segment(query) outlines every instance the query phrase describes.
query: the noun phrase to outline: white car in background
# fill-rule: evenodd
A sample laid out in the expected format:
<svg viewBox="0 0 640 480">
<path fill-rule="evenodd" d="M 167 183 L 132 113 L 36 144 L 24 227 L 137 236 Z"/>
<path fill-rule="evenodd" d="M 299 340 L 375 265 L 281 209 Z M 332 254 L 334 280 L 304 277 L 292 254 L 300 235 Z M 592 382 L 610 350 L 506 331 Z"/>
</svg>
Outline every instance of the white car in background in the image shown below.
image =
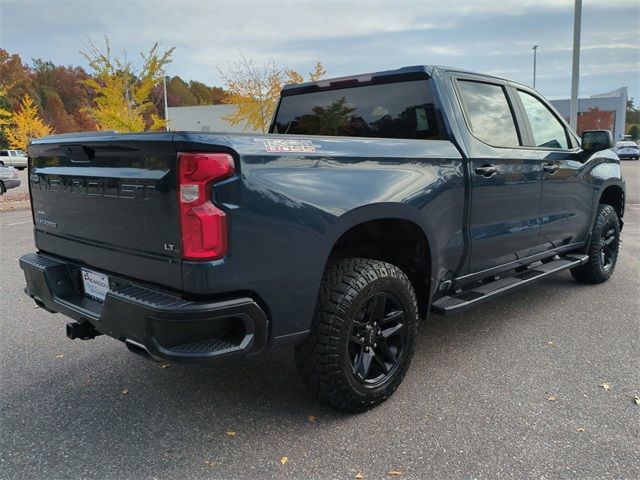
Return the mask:
<svg viewBox="0 0 640 480">
<path fill-rule="evenodd" d="M 636 160 L 640 159 L 640 148 L 635 142 L 631 141 L 621 141 L 616 143 L 614 150 L 620 159 L 629 159 Z"/>
<path fill-rule="evenodd" d="M 24 151 L 20 150 L 0 150 L 0 165 L 11 166 L 15 167 L 19 170 L 24 170 L 27 166 L 27 155 Z"/>
</svg>

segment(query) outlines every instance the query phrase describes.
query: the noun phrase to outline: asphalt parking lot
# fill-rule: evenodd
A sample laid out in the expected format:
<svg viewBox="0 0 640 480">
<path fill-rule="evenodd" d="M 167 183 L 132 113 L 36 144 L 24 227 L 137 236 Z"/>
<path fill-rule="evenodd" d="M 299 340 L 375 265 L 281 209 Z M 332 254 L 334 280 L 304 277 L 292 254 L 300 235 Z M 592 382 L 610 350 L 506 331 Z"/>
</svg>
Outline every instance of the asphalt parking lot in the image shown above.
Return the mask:
<svg viewBox="0 0 640 480">
<path fill-rule="evenodd" d="M 640 478 L 640 406 L 633 401 L 640 389 L 640 162 L 623 162 L 628 194 L 621 255 L 613 280 L 598 286 L 579 285 L 567 272 L 453 318 L 433 316 L 422 325 L 414 361 L 401 387 L 389 401 L 364 415 L 342 415 L 318 404 L 297 377 L 290 350 L 280 351 L 261 358 L 205 367 L 155 364 L 128 353 L 124 345 L 103 336 L 88 342 L 68 340 L 64 334 L 65 317 L 40 310 L 23 294 L 23 277 L 16 259 L 33 249 L 29 210 L 0 212 L 0 478 L 252 478 L 353 479 L 360 473 L 364 479 L 401 478 L 581 478 Z"/>
</svg>

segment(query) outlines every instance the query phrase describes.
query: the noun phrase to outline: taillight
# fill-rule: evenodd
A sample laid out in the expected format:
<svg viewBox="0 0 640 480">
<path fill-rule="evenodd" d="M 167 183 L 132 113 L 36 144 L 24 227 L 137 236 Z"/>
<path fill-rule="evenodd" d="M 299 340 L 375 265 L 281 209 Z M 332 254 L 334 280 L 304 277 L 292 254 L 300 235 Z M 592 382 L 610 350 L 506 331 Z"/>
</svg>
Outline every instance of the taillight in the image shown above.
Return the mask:
<svg viewBox="0 0 640 480">
<path fill-rule="evenodd" d="M 187 260 L 212 260 L 222 258 L 227 253 L 227 220 L 225 212 L 212 203 L 211 194 L 211 183 L 231 177 L 235 172 L 234 160 L 230 155 L 222 153 L 178 153 L 178 196 L 180 211 L 180 218 L 182 253 L 182 257 Z"/>
</svg>

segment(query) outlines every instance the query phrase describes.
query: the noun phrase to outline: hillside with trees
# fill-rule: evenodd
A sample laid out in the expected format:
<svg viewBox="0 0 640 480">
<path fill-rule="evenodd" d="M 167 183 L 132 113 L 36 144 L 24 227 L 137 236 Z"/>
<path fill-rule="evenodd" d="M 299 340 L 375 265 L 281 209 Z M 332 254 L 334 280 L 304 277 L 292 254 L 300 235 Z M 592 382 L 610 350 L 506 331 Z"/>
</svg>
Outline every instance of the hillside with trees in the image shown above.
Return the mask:
<svg viewBox="0 0 640 480">
<path fill-rule="evenodd" d="M 107 87 L 109 82 L 104 79 L 127 77 L 126 82 L 132 84 L 145 82 L 132 70 L 125 75 L 113 75 L 122 73 L 124 65 L 116 66 L 116 59 L 112 55 L 110 60 L 99 55 L 106 54 L 106 48 L 100 49 L 91 44 L 88 49 L 89 65 L 95 60 L 97 69 L 88 71 L 79 66 L 62 66 L 39 58 L 27 63 L 18 55 L 0 48 L 0 147 L 8 148 L 7 123 L 2 120 L 5 114 L 21 112 L 25 97 L 30 105 L 28 110 L 31 115 L 35 110 L 43 124 L 55 133 L 101 130 L 99 117 L 96 113 L 96 104 L 101 95 L 98 86 Z M 176 75 L 167 82 L 167 98 L 169 107 L 219 104 L 224 102 L 228 94 L 223 88 L 204 84 L 195 80 L 186 81 Z M 145 96 L 142 114 L 148 121 L 144 129 L 153 128 L 150 118 L 162 119 L 164 109 L 162 79 L 163 68 L 156 68 L 148 78 L 143 90 Z M 149 54 L 163 57 L 157 49 Z"/>
<path fill-rule="evenodd" d="M 166 67 L 172 60 L 174 48 L 162 51 L 158 42 L 146 52 L 141 52 L 134 62 L 126 53 L 119 55 L 113 52 L 109 39 L 105 36 L 103 45 L 90 41 L 80 53 L 86 60 L 87 70 L 80 66 L 63 66 L 38 58 L 26 63 L 19 55 L 0 49 L 0 147 L 26 150 L 30 139 L 49 134 L 97 130 L 115 130 L 121 132 L 160 130 L 165 128 L 163 79 Z M 210 86 L 195 80 L 187 81 L 178 76 L 167 77 L 167 103 L 169 107 L 207 105 L 227 103 L 234 105 L 234 111 L 223 119 L 232 124 L 241 124 L 245 129 L 266 132 L 284 84 L 305 82 L 305 75 L 269 60 L 261 67 L 241 54 L 241 60 L 228 63 L 226 71 L 218 70 L 227 88 Z M 316 81 L 326 73 L 319 60 L 308 75 L 308 81 Z"/>
</svg>

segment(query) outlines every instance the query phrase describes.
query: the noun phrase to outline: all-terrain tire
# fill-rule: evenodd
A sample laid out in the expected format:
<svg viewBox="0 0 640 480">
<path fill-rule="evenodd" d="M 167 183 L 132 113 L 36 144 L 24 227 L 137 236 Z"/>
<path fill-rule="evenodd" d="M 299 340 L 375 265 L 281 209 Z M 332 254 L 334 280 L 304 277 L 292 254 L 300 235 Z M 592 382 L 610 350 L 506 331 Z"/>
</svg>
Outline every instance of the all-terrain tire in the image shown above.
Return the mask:
<svg viewBox="0 0 640 480">
<path fill-rule="evenodd" d="M 586 252 L 589 256 L 588 261 L 584 264 L 571 270 L 572 276 L 578 281 L 583 283 L 596 284 L 604 282 L 609 279 L 614 272 L 618 256 L 618 252 L 620 240 L 620 225 L 617 213 L 612 206 L 605 204 L 599 204 L 588 247 Z"/>
<path fill-rule="evenodd" d="M 410 364 L 414 349 L 418 325 L 418 313 L 416 297 L 409 279 L 398 267 L 385 262 L 362 258 L 348 258 L 328 267 L 324 273 L 310 333 L 306 340 L 296 348 L 296 361 L 298 369 L 305 382 L 322 402 L 342 411 L 351 412 L 363 412 L 383 402 L 394 392 L 403 379 Z M 383 335 L 394 330 L 394 334 L 386 340 Z M 374 343 L 374 332 L 379 332 L 378 343 Z M 383 318 L 375 323 L 374 318 Z M 368 375 L 376 378 L 367 380 Z"/>
</svg>

